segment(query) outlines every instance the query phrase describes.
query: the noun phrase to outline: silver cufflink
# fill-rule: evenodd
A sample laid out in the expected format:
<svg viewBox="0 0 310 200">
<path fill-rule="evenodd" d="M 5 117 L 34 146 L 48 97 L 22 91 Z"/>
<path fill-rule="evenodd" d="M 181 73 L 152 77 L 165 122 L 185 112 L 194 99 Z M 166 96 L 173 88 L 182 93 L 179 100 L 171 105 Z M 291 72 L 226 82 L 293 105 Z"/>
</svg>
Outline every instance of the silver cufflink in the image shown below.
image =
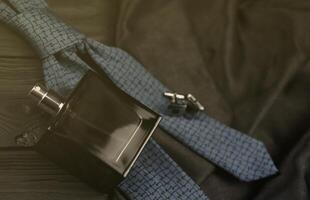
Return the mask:
<svg viewBox="0 0 310 200">
<path fill-rule="evenodd" d="M 200 111 L 204 111 L 205 108 L 204 107 L 192 94 L 185 94 L 187 95 L 180 94 L 173 92 L 165 92 L 164 95 L 165 97 L 169 98 L 171 105 L 170 103 L 170 108 L 172 108 L 174 113 L 182 113 L 186 111 L 195 112 Z"/>
</svg>

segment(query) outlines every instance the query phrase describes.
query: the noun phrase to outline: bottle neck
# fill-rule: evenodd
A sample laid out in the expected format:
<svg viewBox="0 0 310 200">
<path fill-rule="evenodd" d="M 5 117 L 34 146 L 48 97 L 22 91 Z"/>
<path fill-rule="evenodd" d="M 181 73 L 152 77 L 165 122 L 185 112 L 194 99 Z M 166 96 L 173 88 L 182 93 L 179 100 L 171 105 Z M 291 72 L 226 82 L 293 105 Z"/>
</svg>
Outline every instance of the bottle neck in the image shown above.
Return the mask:
<svg viewBox="0 0 310 200">
<path fill-rule="evenodd" d="M 54 116 L 55 116 L 59 113 L 62 108 L 64 104 L 62 97 L 59 96 L 56 92 L 47 90 L 45 87 L 40 84 L 37 84 L 30 90 L 29 95 L 30 96 L 36 101 L 38 106 L 50 114 Z"/>
</svg>

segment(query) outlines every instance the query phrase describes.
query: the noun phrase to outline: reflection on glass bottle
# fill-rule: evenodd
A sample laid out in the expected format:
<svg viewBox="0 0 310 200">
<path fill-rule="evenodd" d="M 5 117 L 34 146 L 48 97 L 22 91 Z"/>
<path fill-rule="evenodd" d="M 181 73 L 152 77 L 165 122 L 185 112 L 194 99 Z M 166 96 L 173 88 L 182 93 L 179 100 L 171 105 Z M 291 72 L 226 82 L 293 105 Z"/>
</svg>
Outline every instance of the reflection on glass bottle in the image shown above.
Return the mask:
<svg viewBox="0 0 310 200">
<path fill-rule="evenodd" d="M 55 116 L 54 120 L 50 127 L 48 133 L 41 140 L 37 146 L 42 153 L 47 155 L 53 160 L 66 168 L 101 190 L 105 190 L 115 179 L 115 185 L 121 178 L 126 176 L 160 121 L 160 117 L 155 113 L 132 98 L 119 89 L 107 78 L 103 76 L 99 76 L 93 72 L 88 72 L 80 82 L 65 103 L 52 91 L 46 91 L 43 86 L 37 85 L 31 90 L 30 94 L 39 102 L 38 105 Z M 53 148 L 59 148 L 63 151 L 53 151 L 52 143 L 57 146 Z M 86 173 L 91 169 L 93 173 Z"/>
</svg>

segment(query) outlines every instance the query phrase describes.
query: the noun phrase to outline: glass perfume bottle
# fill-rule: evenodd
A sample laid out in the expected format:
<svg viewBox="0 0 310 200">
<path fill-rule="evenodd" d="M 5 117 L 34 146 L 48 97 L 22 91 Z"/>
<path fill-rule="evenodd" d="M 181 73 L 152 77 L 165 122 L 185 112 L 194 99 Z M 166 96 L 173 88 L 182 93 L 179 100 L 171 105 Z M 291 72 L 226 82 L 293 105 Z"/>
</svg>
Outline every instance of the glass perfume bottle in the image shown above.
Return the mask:
<svg viewBox="0 0 310 200">
<path fill-rule="evenodd" d="M 39 106 L 54 116 L 53 120 L 49 127 L 47 132 L 39 141 L 35 148 L 55 162 L 98 189 L 105 192 L 112 189 L 127 175 L 160 121 L 161 117 L 157 114 L 131 97 L 115 86 L 111 80 L 94 72 L 89 71 L 82 79 L 65 102 L 54 91 L 47 91 L 42 85 L 35 85 L 29 94 L 37 101 Z"/>
</svg>

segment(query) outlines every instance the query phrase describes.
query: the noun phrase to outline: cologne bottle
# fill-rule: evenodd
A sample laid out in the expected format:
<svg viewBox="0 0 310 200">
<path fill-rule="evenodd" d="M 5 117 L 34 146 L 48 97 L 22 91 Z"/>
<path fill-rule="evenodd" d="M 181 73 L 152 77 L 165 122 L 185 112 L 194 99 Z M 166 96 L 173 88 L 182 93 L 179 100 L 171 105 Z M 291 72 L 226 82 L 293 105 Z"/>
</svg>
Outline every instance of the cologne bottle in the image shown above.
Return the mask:
<svg viewBox="0 0 310 200">
<path fill-rule="evenodd" d="M 100 190 L 106 192 L 112 189 L 127 175 L 160 121 L 161 117 L 157 114 L 131 97 L 115 86 L 113 82 L 106 77 L 91 71 L 89 71 L 82 79 L 66 101 L 65 101 L 53 91 L 48 91 L 42 86 L 38 84 L 33 87 L 29 94 L 38 102 L 38 106 L 45 110 L 53 116 L 52 122 L 43 136 L 35 147 L 39 151 L 58 164 L 83 180 Z"/>
</svg>

